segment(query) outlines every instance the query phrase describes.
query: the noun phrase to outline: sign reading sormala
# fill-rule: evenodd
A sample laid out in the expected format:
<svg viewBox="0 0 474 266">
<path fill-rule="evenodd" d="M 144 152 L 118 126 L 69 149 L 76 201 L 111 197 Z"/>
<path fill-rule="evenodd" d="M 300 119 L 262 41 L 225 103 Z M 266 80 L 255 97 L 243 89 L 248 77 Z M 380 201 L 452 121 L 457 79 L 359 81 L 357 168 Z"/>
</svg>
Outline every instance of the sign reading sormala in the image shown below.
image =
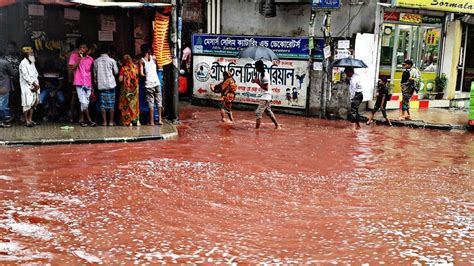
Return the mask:
<svg viewBox="0 0 474 266">
<path fill-rule="evenodd" d="M 308 59 L 310 54 L 309 43 L 309 37 L 276 37 L 254 36 L 217 35 L 199 34 L 193 34 L 193 54 L 225 56 L 237 56 L 241 50 L 251 46 L 260 46 L 269 48 L 281 59 Z"/>
<path fill-rule="evenodd" d="M 393 0 L 393 6 L 404 7 L 422 9 L 443 11 L 447 12 L 466 13 L 474 14 L 474 1 L 470 0 Z"/>
<path fill-rule="evenodd" d="M 224 71 L 228 71 L 233 75 L 238 87 L 235 101 L 243 103 L 258 103 L 261 96 L 261 92 L 258 85 L 251 81 L 256 73 L 255 68 L 254 61 L 247 59 L 243 59 L 197 55 L 193 57 L 193 69 L 194 89 L 193 96 L 199 98 L 219 100 L 221 95 L 210 91 L 210 85 L 220 83 L 223 79 L 223 75 Z M 306 108 L 307 89 L 309 84 L 308 61 L 282 60 L 273 62 L 265 62 L 265 68 L 270 76 L 270 83 L 269 88 L 272 93 L 272 105 L 277 106 L 303 109 Z"/>
</svg>

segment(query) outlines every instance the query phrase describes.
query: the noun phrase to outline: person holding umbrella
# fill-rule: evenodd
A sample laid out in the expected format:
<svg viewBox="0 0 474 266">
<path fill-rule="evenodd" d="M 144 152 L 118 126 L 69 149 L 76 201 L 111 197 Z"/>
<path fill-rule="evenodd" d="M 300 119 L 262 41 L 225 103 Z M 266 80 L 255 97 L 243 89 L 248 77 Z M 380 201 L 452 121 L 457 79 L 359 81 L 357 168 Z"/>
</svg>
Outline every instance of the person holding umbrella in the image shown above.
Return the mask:
<svg viewBox="0 0 474 266">
<path fill-rule="evenodd" d="M 360 119 L 359 111 L 359 107 L 363 100 L 362 88 L 359 77 L 358 75 L 354 73 L 354 67 L 345 67 L 344 72 L 346 75 L 347 80 L 349 84 L 349 88 L 351 97 L 351 107 L 350 112 L 348 116 L 348 120 L 353 123 L 353 130 L 357 130 L 361 128 L 359 121 Z"/>
<path fill-rule="evenodd" d="M 259 60 L 255 62 L 256 73 L 252 81 L 253 82 L 259 85 L 262 93 L 256 113 L 256 129 L 260 129 L 261 121 L 264 111 L 268 115 L 274 124 L 276 129 L 280 129 L 280 125 L 279 125 L 275 116 L 271 109 L 271 105 L 272 97 L 271 92 L 269 89 L 269 74 L 265 70 L 263 61 Z"/>
</svg>

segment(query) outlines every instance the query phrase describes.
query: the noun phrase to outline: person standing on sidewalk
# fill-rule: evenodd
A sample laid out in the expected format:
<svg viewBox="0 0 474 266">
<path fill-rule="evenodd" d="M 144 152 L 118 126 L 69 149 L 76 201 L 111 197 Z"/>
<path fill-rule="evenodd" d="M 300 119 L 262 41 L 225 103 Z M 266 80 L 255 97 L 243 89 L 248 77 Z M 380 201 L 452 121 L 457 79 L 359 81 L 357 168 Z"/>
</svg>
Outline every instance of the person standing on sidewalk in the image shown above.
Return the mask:
<svg viewBox="0 0 474 266">
<path fill-rule="evenodd" d="M 109 56 L 110 48 L 105 45 L 101 52 L 101 56 L 94 62 L 94 80 L 97 87 L 100 93 L 101 104 L 102 126 L 115 126 L 114 120 L 115 94 L 116 82 L 115 77 L 118 73 L 118 67 L 116 61 Z M 106 111 L 109 110 L 109 122 L 107 125 L 107 116 Z"/>
<path fill-rule="evenodd" d="M 388 86 L 388 82 L 386 77 L 383 77 L 378 81 L 377 86 L 377 95 L 376 102 L 374 108 L 369 116 L 369 118 L 367 122 L 367 125 L 369 125 L 373 122 L 373 118 L 376 112 L 380 109 L 387 123 L 391 126 L 392 126 L 391 122 L 387 116 L 386 109 L 387 102 L 391 99 L 391 95 L 389 92 Z"/>
<path fill-rule="evenodd" d="M 360 123 L 359 107 L 363 100 L 362 85 L 361 87 L 360 79 L 358 74 L 354 73 L 354 67 L 345 67 L 344 72 L 349 84 L 350 95 L 351 99 L 351 107 L 350 112 L 348 116 L 348 120 L 353 123 L 353 130 L 357 130 L 361 128 Z"/>
<path fill-rule="evenodd" d="M 5 58 L 11 65 L 14 74 L 11 79 L 12 79 L 12 86 L 10 96 L 10 102 L 11 108 L 12 118 L 14 117 L 18 122 L 23 118 L 22 114 L 21 97 L 21 90 L 19 82 L 19 65 L 21 60 L 22 60 L 20 52 L 17 45 L 15 41 L 10 41 L 7 45 L 6 53 Z"/>
<path fill-rule="evenodd" d="M 32 47 L 23 47 L 22 51 L 24 56 L 24 58 L 21 62 L 19 66 L 19 74 L 21 91 L 21 95 L 22 105 L 25 122 L 25 126 L 29 127 L 33 127 L 37 124 L 32 120 L 33 115 L 33 111 L 39 103 L 40 87 L 38 78 L 39 74 L 35 66 L 35 59 Z"/>
<path fill-rule="evenodd" d="M 150 115 L 149 124 L 150 126 L 154 126 L 154 105 L 156 105 L 158 109 L 158 113 L 159 119 L 158 124 L 161 125 L 163 124 L 162 119 L 162 101 L 161 86 L 159 78 L 157 72 L 158 64 L 154 56 L 152 56 L 148 45 L 142 45 L 141 50 L 143 57 L 140 63 L 140 72 L 141 76 L 145 77 L 146 99 L 149 109 L 149 117 Z"/>
<path fill-rule="evenodd" d="M 81 112 L 80 121 L 80 125 L 84 127 L 89 126 L 93 127 L 97 125 L 91 119 L 89 113 L 89 106 L 90 98 L 92 87 L 92 68 L 94 60 L 89 54 L 89 50 L 86 43 L 83 40 L 79 45 L 78 53 L 72 53 L 69 60 L 69 65 L 74 71 L 74 77 L 73 84 L 76 88 L 78 99 L 80 104 Z"/>
<path fill-rule="evenodd" d="M 410 100 L 414 93 L 416 88 L 415 82 L 419 79 L 418 72 L 413 66 L 413 61 L 407 60 L 402 64 L 405 69 L 402 75 L 401 85 L 402 89 L 402 110 L 399 120 L 411 120 L 410 113 Z"/>
<path fill-rule="evenodd" d="M 12 118 L 9 107 L 9 100 L 12 83 L 11 77 L 14 76 L 14 71 L 10 63 L 6 60 L 2 58 L 4 54 L 3 50 L 0 48 L 0 128 L 4 128 L 11 127 L 10 123 Z"/>
<path fill-rule="evenodd" d="M 279 125 L 275 116 L 271 109 L 271 105 L 272 97 L 271 92 L 269 88 L 269 84 L 270 76 L 265 70 L 263 61 L 259 60 L 255 62 L 256 74 L 252 82 L 258 84 L 261 90 L 261 96 L 258 107 L 256 111 L 256 129 L 260 129 L 261 121 L 264 111 L 268 115 L 274 124 L 276 129 L 280 129 L 280 125 Z"/>
</svg>

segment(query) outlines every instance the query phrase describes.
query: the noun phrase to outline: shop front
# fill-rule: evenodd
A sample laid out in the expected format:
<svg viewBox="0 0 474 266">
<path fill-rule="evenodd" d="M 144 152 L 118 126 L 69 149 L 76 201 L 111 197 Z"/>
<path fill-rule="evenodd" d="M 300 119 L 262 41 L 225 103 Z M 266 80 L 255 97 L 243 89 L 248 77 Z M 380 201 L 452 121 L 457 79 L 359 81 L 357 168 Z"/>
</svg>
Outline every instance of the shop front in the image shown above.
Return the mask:
<svg viewBox="0 0 474 266">
<path fill-rule="evenodd" d="M 139 58 L 141 44 L 147 44 L 154 49 L 156 57 L 163 69 L 164 83 L 164 104 L 170 106 L 164 110 L 173 110 L 174 95 L 172 49 L 174 45 L 170 42 L 172 19 L 172 8 L 171 1 L 163 1 L 159 3 L 101 2 L 51 0 L 29 1 L 12 1 L 0 9 L 0 26 L 5 26 L 0 28 L 0 47 L 5 47 L 8 41 L 15 41 L 19 47 L 26 45 L 33 47 L 37 58 L 36 66 L 41 75 L 58 73 L 65 68 L 68 55 L 74 48 L 77 38 L 83 38 L 97 52 L 90 54 L 94 57 L 98 56 L 97 49 L 104 45 L 115 47 L 117 61 L 121 62 L 124 54 L 128 54 L 134 58 Z M 59 66 L 51 70 L 51 65 Z M 178 114 L 170 114 L 174 116 Z"/>
<path fill-rule="evenodd" d="M 419 92 L 425 94 L 433 91 L 436 78 L 439 72 L 440 54 L 442 35 L 442 23 L 445 17 L 426 15 L 405 13 L 394 10 L 385 10 L 383 19 L 380 54 L 379 77 L 385 77 L 390 80 L 393 87 L 393 93 L 401 93 L 401 87 L 400 82 L 403 71 L 402 64 L 406 59 L 411 59 L 422 74 L 422 87 Z"/>
<path fill-rule="evenodd" d="M 422 74 L 421 90 L 413 99 L 413 108 L 444 107 L 467 107 L 469 103 L 469 97 L 474 77 L 474 63 L 468 59 L 473 57 L 474 39 L 474 20 L 472 16 L 474 12 L 474 2 L 467 0 L 447 0 L 443 1 L 421 0 L 392 0 L 391 6 L 381 8 L 378 24 L 380 26 L 379 45 L 378 76 L 388 78 L 391 82 L 394 95 L 393 101 L 400 97 L 401 91 L 400 81 L 403 72 L 402 62 L 410 58 Z M 396 109 L 399 105 L 393 103 L 388 105 Z"/>
</svg>

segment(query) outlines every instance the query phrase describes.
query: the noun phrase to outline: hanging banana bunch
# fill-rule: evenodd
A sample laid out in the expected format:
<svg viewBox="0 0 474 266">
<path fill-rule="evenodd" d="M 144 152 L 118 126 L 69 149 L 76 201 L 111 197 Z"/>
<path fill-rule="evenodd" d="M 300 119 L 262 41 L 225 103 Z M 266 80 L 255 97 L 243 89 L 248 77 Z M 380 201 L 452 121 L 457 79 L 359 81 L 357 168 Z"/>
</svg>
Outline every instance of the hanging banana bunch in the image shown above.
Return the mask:
<svg viewBox="0 0 474 266">
<path fill-rule="evenodd" d="M 162 66 L 172 63 L 171 51 L 168 39 L 169 29 L 169 23 L 170 17 L 163 15 L 156 11 L 154 23 L 153 47 L 154 54 L 156 58 L 159 65 Z"/>
</svg>

